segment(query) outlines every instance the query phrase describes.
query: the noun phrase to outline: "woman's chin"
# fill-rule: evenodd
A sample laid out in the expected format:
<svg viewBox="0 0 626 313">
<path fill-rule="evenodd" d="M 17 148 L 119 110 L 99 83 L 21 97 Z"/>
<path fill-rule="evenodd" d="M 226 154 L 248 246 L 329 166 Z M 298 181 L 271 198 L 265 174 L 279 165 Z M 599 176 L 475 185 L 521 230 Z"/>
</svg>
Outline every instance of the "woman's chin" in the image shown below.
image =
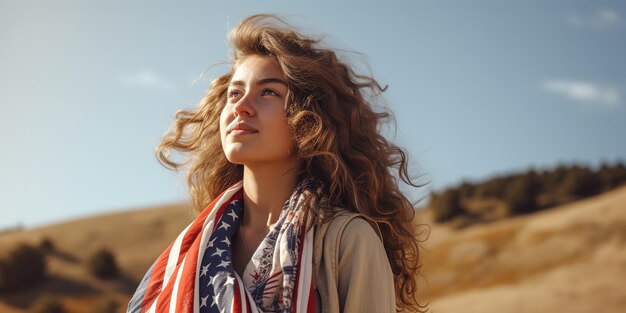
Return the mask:
<svg viewBox="0 0 626 313">
<path fill-rule="evenodd" d="M 228 161 L 234 164 L 240 164 L 242 165 L 251 164 L 259 161 L 257 157 L 254 156 L 259 154 L 257 153 L 248 153 L 248 151 L 245 152 L 241 151 L 231 151 L 230 153 L 226 153 L 226 157 Z"/>
<path fill-rule="evenodd" d="M 235 164 L 244 165 L 247 163 L 248 163 L 246 158 L 239 157 L 233 156 L 228 156 L 227 154 L 227 160 L 231 163 Z"/>
</svg>

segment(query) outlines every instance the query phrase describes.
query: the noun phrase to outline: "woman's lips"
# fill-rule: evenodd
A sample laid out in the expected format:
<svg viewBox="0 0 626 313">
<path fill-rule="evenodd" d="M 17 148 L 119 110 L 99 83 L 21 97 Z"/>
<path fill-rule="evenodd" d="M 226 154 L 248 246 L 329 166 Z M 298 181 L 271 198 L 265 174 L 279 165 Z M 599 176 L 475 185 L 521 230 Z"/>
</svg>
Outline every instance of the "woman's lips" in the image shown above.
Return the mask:
<svg viewBox="0 0 626 313">
<path fill-rule="evenodd" d="M 257 133 L 258 131 L 247 130 L 241 129 L 233 129 L 230 133 L 230 135 L 235 136 L 239 136 L 244 135 Z"/>
<path fill-rule="evenodd" d="M 233 136 L 239 136 L 244 135 L 253 134 L 258 132 L 258 130 L 243 122 L 241 122 L 236 124 L 230 129 L 229 134 Z"/>
</svg>

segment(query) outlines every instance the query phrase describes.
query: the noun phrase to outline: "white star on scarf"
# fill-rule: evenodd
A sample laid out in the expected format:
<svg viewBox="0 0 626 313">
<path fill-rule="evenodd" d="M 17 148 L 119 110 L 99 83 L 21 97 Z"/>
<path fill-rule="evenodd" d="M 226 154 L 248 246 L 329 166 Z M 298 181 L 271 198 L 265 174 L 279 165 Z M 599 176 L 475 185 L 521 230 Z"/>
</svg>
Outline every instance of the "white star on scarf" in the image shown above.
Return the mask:
<svg viewBox="0 0 626 313">
<path fill-rule="evenodd" d="M 212 240 L 210 240 L 207 246 L 207 248 L 215 246 L 214 245 L 214 241 L 216 240 L 215 238 Z"/>
<path fill-rule="evenodd" d="M 216 267 L 222 267 L 227 268 L 229 264 L 227 261 L 221 261 L 221 263 Z"/>
<path fill-rule="evenodd" d="M 222 242 L 228 245 L 229 247 L 231 244 L 231 243 L 228 237 L 225 238 L 225 239 L 220 242 Z"/>
<path fill-rule="evenodd" d="M 235 210 L 231 210 L 227 215 L 231 216 L 234 222 L 238 217 L 237 214 L 233 211 Z"/>
<path fill-rule="evenodd" d="M 209 296 L 207 295 L 206 297 L 202 297 L 201 302 L 200 308 L 201 307 L 207 306 L 207 300 Z"/>
<path fill-rule="evenodd" d="M 208 265 L 202 266 L 202 267 L 201 275 L 199 276 L 203 276 L 207 274 L 208 270 L 208 268 L 210 264 Z"/>
<path fill-rule="evenodd" d="M 236 279 L 232 278 L 234 277 L 228 276 L 226 280 L 225 285 L 232 284 L 234 285 L 234 280 Z"/>
<path fill-rule="evenodd" d="M 213 255 L 212 253 L 212 256 L 219 255 L 217 256 L 222 257 L 222 252 L 223 254 L 226 250 L 221 249 L 217 248 L 216 247 L 216 251 Z"/>
<path fill-rule="evenodd" d="M 225 230 L 229 230 L 228 229 L 231 225 L 227 223 L 224 221 L 222 221 L 222 223 L 220 227 L 219 228 L 219 229 L 224 228 Z"/>
</svg>

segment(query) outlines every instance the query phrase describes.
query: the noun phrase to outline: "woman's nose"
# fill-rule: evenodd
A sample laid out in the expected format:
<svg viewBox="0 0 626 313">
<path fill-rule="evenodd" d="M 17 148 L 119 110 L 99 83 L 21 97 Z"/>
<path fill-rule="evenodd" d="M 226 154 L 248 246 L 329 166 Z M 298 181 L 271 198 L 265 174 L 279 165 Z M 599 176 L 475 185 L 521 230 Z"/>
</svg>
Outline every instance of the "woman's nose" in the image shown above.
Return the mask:
<svg viewBox="0 0 626 313">
<path fill-rule="evenodd" d="M 252 97 L 253 96 L 248 93 L 247 93 L 235 103 L 234 110 L 235 114 L 238 115 L 253 116 L 255 112 L 254 113 L 254 108 L 252 102 L 253 101 Z"/>
</svg>

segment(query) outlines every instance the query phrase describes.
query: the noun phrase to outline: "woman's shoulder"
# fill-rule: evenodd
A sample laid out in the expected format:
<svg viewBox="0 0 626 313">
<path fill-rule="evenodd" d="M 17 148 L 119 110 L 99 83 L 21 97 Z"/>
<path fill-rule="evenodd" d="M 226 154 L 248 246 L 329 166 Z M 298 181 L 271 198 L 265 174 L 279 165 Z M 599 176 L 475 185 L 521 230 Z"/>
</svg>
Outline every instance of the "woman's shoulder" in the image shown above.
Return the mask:
<svg viewBox="0 0 626 313">
<path fill-rule="evenodd" d="M 324 222 L 318 225 L 315 233 L 314 248 L 314 266 L 319 265 L 323 255 L 327 262 L 331 261 L 332 264 L 337 264 L 345 253 L 347 249 L 353 249 L 367 251 L 375 253 L 384 250 L 383 242 L 380 230 L 375 223 L 362 214 L 343 209 L 335 208 L 333 216 Z"/>
<path fill-rule="evenodd" d="M 336 242 L 342 241 L 349 241 L 360 238 L 365 239 L 373 239 L 375 244 L 376 241 L 382 243 L 382 238 L 380 230 L 377 224 L 373 221 L 369 219 L 363 214 L 352 212 L 346 209 L 336 209 L 334 215 L 330 221 L 328 221 L 326 236 L 330 235 L 330 240 L 335 239 Z"/>
<path fill-rule="evenodd" d="M 325 224 L 326 228 L 320 238 L 317 255 L 320 259 L 321 269 L 318 273 L 316 280 L 322 296 L 328 303 L 324 312 L 395 312 L 395 293 L 393 275 L 386 254 L 383 243 L 376 230 L 378 226 L 363 215 L 345 210 L 343 210 L 334 215 L 332 219 Z"/>
</svg>

